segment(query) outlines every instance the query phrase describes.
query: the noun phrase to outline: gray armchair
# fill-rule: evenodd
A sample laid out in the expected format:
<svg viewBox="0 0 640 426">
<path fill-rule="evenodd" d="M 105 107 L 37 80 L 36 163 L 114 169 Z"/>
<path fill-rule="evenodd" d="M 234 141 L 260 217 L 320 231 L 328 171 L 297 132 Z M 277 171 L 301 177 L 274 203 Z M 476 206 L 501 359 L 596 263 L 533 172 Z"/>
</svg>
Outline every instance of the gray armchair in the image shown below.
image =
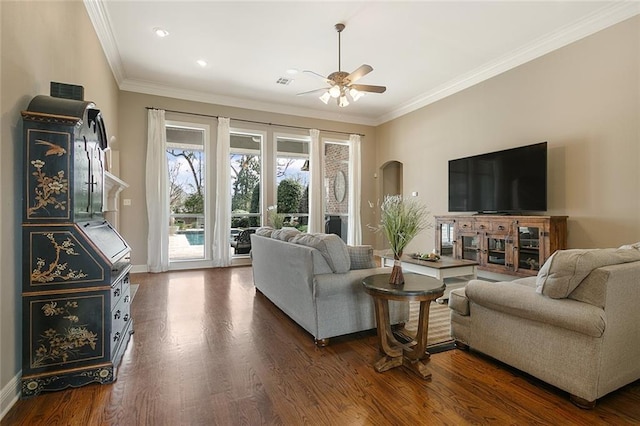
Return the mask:
<svg viewBox="0 0 640 426">
<path fill-rule="evenodd" d="M 255 233 L 255 228 L 249 228 L 241 231 L 234 239 L 231 243 L 231 247 L 233 247 L 235 251 L 235 254 L 248 254 L 251 250 L 251 242 L 250 235 Z"/>
</svg>

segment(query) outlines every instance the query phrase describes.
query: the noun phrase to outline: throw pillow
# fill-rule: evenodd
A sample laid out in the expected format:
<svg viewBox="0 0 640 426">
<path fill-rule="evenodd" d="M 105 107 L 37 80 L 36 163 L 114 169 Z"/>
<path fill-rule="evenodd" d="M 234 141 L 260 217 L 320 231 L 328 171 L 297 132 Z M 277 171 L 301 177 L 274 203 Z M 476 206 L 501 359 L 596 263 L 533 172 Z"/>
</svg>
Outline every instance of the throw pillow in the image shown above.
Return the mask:
<svg viewBox="0 0 640 426">
<path fill-rule="evenodd" d="M 274 230 L 271 236 L 271 238 L 289 242 L 293 238 L 301 232 L 297 229 L 292 227 L 282 227 L 284 228 Z"/>
<path fill-rule="evenodd" d="M 272 227 L 268 226 L 264 226 L 257 229 L 255 233 L 257 235 L 266 237 L 271 238 L 272 234 L 274 230 Z"/>
<path fill-rule="evenodd" d="M 335 273 L 345 273 L 349 271 L 350 267 L 350 258 L 346 243 L 338 236 L 334 234 L 315 234 L 301 233 L 293 238 L 290 242 L 303 245 L 317 249 L 322 255 L 331 269 Z"/>
<path fill-rule="evenodd" d="M 374 268 L 377 266 L 374 259 L 373 252 L 373 247 L 370 245 L 361 245 L 357 246 L 347 246 L 349 254 L 350 260 L 350 270 L 365 269 Z"/>
<path fill-rule="evenodd" d="M 637 243 L 626 245 L 624 245 L 618 248 L 622 249 L 633 249 L 640 250 L 640 242 L 635 242 Z"/>
<path fill-rule="evenodd" d="M 640 260 L 640 251 L 624 249 L 572 249 L 570 250 L 560 250 L 551 255 L 539 271 L 536 282 L 536 292 L 552 298 L 566 298 L 593 270 L 603 266 L 612 265 L 636 261 Z"/>
</svg>

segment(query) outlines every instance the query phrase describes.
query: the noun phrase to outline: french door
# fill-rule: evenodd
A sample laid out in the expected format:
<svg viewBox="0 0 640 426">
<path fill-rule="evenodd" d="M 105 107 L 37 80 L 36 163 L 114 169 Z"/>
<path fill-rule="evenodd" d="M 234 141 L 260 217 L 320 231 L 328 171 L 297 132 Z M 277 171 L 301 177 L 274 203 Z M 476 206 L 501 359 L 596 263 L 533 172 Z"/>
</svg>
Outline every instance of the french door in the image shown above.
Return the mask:
<svg viewBox="0 0 640 426">
<path fill-rule="evenodd" d="M 171 268 L 187 267 L 186 263 L 211 260 L 211 233 L 209 227 L 209 195 L 210 167 L 208 167 L 209 153 L 209 126 L 190 123 L 167 121 L 166 126 L 167 143 L 166 148 L 166 155 L 168 167 L 169 195 L 169 260 Z"/>
</svg>

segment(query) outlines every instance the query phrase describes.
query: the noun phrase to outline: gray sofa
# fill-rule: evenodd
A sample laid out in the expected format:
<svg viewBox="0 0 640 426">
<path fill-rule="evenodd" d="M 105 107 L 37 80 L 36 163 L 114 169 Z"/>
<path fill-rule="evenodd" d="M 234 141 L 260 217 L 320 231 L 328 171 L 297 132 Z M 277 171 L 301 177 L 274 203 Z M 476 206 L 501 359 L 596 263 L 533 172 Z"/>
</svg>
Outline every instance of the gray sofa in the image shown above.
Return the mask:
<svg viewBox="0 0 640 426">
<path fill-rule="evenodd" d="M 390 268 L 378 268 L 373 261 L 373 249 L 369 246 L 349 247 L 335 234 L 302 234 L 291 228 L 276 230 L 262 228 L 251 235 L 253 275 L 256 289 L 264 295 L 293 320 L 313 336 L 318 347 L 327 345 L 330 338 L 376 328 L 373 300 L 362 288 L 362 280 L 369 275 L 390 272 Z M 409 307 L 407 303 L 394 302 L 389 306 L 392 324 L 405 323 L 409 316 Z"/>
<path fill-rule="evenodd" d="M 509 282 L 490 282 L 472 279 L 464 289 L 453 290 L 449 299 L 452 335 L 459 345 L 477 350 L 568 392 L 573 403 L 584 408 L 592 408 L 600 397 L 640 378 L 640 251 L 632 246 L 619 249 L 565 250 L 555 252 L 542 267 L 538 276 L 519 279 Z"/>
</svg>

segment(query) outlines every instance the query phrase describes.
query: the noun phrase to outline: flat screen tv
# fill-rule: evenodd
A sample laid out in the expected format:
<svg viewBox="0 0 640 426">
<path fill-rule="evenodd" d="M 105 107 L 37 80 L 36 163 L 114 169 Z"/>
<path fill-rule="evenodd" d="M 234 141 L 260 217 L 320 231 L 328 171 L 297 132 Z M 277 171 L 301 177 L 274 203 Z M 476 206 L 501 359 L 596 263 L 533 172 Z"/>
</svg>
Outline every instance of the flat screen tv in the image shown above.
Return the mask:
<svg viewBox="0 0 640 426">
<path fill-rule="evenodd" d="M 503 213 L 542 212 L 547 210 L 547 141 L 535 144 L 458 159 L 449 161 L 449 212 Z"/>
</svg>

